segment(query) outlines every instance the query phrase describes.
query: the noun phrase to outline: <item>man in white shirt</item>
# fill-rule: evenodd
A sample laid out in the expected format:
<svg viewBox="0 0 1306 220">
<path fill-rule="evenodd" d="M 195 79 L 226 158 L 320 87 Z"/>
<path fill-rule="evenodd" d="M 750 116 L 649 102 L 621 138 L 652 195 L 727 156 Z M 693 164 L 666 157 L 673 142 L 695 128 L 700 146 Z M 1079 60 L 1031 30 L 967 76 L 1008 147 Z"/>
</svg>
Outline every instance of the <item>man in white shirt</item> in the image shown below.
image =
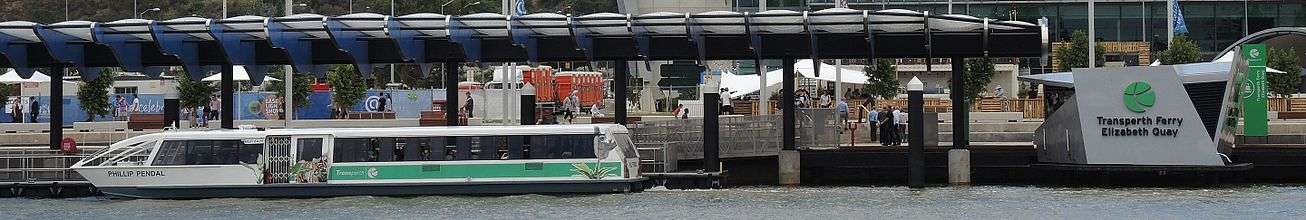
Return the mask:
<svg viewBox="0 0 1306 220">
<path fill-rule="evenodd" d="M 907 139 L 908 119 L 908 114 L 904 111 L 897 109 L 895 109 L 893 113 L 895 114 L 895 122 L 898 126 L 897 127 L 898 138 L 897 143 L 901 144 L 905 140 Z"/>
</svg>

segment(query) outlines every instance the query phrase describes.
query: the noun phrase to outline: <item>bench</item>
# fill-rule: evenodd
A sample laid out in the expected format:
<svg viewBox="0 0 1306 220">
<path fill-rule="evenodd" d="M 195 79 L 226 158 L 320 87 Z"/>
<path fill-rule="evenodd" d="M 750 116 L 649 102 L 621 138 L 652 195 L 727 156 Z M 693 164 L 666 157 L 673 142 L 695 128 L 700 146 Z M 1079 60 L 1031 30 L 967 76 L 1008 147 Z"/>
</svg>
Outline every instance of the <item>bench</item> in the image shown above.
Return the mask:
<svg viewBox="0 0 1306 220">
<path fill-rule="evenodd" d="M 352 112 L 347 114 L 345 119 L 395 119 L 395 112 Z"/>
<path fill-rule="evenodd" d="M 1279 119 L 1306 119 L 1306 111 L 1279 111 L 1277 117 Z"/>
<path fill-rule="evenodd" d="M 420 126 L 447 126 L 448 124 L 443 111 L 422 111 L 418 121 Z M 466 117 L 460 117 L 460 125 L 469 125 Z"/>
<path fill-rule="evenodd" d="M 164 114 L 159 113 L 151 114 L 140 113 L 130 114 L 127 124 L 127 129 L 138 131 L 148 129 L 162 129 L 166 127 L 166 123 L 164 119 Z"/>
</svg>

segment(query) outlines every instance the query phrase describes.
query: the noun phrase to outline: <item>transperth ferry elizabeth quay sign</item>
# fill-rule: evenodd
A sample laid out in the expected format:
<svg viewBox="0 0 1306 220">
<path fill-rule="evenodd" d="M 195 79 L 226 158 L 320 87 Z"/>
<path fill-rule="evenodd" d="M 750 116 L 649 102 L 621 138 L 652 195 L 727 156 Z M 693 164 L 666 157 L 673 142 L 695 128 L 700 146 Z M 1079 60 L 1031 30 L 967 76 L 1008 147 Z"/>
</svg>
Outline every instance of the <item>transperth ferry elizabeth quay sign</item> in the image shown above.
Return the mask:
<svg viewBox="0 0 1306 220">
<path fill-rule="evenodd" d="M 1079 69 L 1073 70 L 1073 91 L 1065 101 L 1050 114 L 1045 122 L 1037 131 L 1036 143 L 1039 147 L 1039 161 L 1044 163 L 1110 165 L 1144 165 L 1221 166 L 1225 165 L 1210 134 L 1204 128 L 1199 115 L 1173 66 L 1152 66 L 1148 67 L 1134 67 Z"/>
</svg>

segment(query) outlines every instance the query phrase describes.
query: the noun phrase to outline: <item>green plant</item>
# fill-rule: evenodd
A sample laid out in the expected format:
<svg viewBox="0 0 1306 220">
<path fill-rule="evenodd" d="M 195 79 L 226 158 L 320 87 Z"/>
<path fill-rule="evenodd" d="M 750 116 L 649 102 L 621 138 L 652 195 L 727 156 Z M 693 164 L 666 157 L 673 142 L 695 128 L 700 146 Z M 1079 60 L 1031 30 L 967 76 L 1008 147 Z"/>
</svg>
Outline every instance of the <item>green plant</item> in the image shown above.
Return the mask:
<svg viewBox="0 0 1306 220">
<path fill-rule="evenodd" d="M 177 88 L 179 95 L 180 107 L 189 109 L 207 105 L 211 101 L 212 95 L 216 90 L 216 89 L 205 82 L 193 81 L 187 73 L 176 73 Z"/>
<path fill-rule="evenodd" d="M 616 169 L 613 167 L 605 167 L 600 163 L 597 160 L 592 167 L 585 163 L 573 163 L 572 165 L 574 169 L 572 170 L 580 174 L 588 179 L 601 179 L 607 176 L 611 172 Z"/>
<path fill-rule="evenodd" d="M 1272 93 L 1281 97 L 1287 97 L 1298 92 L 1297 88 L 1302 84 L 1302 80 L 1300 76 L 1301 72 L 1298 55 L 1294 49 L 1280 49 L 1270 48 L 1268 54 L 1267 67 L 1282 71 L 1285 73 L 1267 73 L 1267 80 Z"/>
<path fill-rule="evenodd" d="M 966 69 L 963 78 L 963 83 L 965 87 L 964 96 L 966 99 L 968 104 L 973 104 L 980 98 L 980 94 L 986 90 L 987 86 L 991 81 L 996 72 L 993 59 L 989 58 L 977 58 L 966 60 Z M 954 89 L 953 91 L 958 91 Z"/>
<path fill-rule="evenodd" d="M 309 86 L 314 79 L 312 76 L 302 74 L 298 74 L 294 76 L 293 85 L 294 107 L 298 108 L 307 106 L 311 103 L 308 98 L 311 93 Z M 283 68 L 272 68 L 273 70 L 268 72 L 268 75 L 279 80 L 270 81 L 264 83 L 264 91 L 270 91 L 275 92 L 278 97 L 286 97 L 284 83 L 284 73 Z"/>
<path fill-rule="evenodd" d="M 864 85 L 863 90 L 870 95 L 885 99 L 891 99 L 897 95 L 898 91 L 899 82 L 896 75 L 896 71 L 893 66 L 895 62 L 891 59 L 875 59 L 872 64 L 864 66 L 864 71 L 868 78 L 868 84 Z"/>
<path fill-rule="evenodd" d="M 1088 43 L 1089 39 L 1086 32 L 1079 30 L 1072 33 L 1071 41 L 1066 45 L 1062 45 L 1054 55 L 1059 62 L 1059 66 L 1058 71 L 1065 72 L 1069 71 L 1073 68 L 1084 68 L 1089 67 L 1088 62 Z M 1095 52 L 1095 66 L 1100 66 L 1105 63 L 1105 47 L 1098 43 L 1094 48 Z"/>
<path fill-rule="evenodd" d="M 7 97 L 11 95 L 15 87 L 14 86 L 10 84 L 0 83 L 0 97 Z"/>
<path fill-rule="evenodd" d="M 473 77 L 474 77 L 473 81 L 480 83 L 485 83 L 489 82 L 493 79 L 493 75 L 494 69 L 498 68 L 502 68 L 500 67 L 492 67 L 490 68 L 478 68 L 476 72 Z"/>
<path fill-rule="evenodd" d="M 83 82 L 79 89 L 77 96 L 81 109 L 87 113 L 87 122 L 91 121 L 97 116 L 103 116 L 112 114 L 114 106 L 109 98 L 110 89 L 113 85 L 116 72 L 108 68 L 101 69 L 101 73 L 99 77 L 89 82 Z"/>
<path fill-rule="evenodd" d="M 1173 40 L 1170 46 L 1159 54 L 1161 63 L 1166 65 L 1192 63 L 1201 62 L 1200 50 L 1196 42 L 1185 35 L 1177 35 Z"/>
<path fill-rule="evenodd" d="M 238 163 L 244 167 L 254 172 L 252 173 L 256 179 L 258 184 L 263 184 L 264 178 L 264 172 L 267 166 L 267 159 L 264 155 L 260 153 L 254 163 L 250 164 L 244 161 L 238 161 Z"/>
<path fill-rule="evenodd" d="M 342 111 L 346 111 L 365 96 L 368 85 L 363 81 L 353 65 L 334 65 L 331 69 L 327 76 L 327 82 L 331 85 L 333 94 L 332 101 L 338 110 Z"/>
</svg>

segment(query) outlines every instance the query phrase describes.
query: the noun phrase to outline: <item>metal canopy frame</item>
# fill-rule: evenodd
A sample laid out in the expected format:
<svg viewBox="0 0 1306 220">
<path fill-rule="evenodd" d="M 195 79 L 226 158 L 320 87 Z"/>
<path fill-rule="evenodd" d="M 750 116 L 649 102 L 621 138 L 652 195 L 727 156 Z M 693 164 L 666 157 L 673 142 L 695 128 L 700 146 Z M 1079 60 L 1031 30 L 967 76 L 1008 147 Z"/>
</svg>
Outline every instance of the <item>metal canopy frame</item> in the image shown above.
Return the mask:
<svg viewBox="0 0 1306 220">
<path fill-rule="evenodd" d="M 243 65 L 255 85 L 264 78 L 268 65 L 293 65 L 297 71 L 322 75 L 326 64 L 352 64 L 363 77 L 370 77 L 374 64 L 415 63 L 426 76 L 435 63 L 443 63 L 445 85 L 457 85 L 459 62 L 508 62 L 527 61 L 533 65 L 543 61 L 616 60 L 618 88 L 624 88 L 628 72 L 626 61 L 639 60 L 741 60 L 784 59 L 784 136 L 794 137 L 793 64 L 794 59 L 865 59 L 886 58 L 1047 57 L 1049 45 L 1045 18 L 1036 24 L 1017 21 L 1003 21 L 959 15 L 939 15 L 899 9 L 875 11 L 844 9 L 828 9 L 814 12 L 778 10 L 748 13 L 718 11 L 693 14 L 663 12 L 640 15 L 601 13 L 577 16 L 544 13 L 516 16 L 487 13 L 458 16 L 424 13 L 396 16 L 362 13 L 331 17 L 313 14 L 300 14 L 281 17 L 240 16 L 218 20 L 190 17 L 161 21 L 130 19 L 104 23 L 69 21 L 46 25 L 21 21 L 0 22 L 0 67 L 15 68 L 24 79 L 31 76 L 35 68 L 50 68 L 52 78 L 61 79 L 66 66 L 80 70 L 83 80 L 94 80 L 99 68 L 116 67 L 157 76 L 163 67 L 183 66 L 191 80 L 199 80 L 213 70 L 222 70 L 222 128 L 234 128 L 233 68 Z M 57 148 L 62 137 L 62 117 L 51 117 L 50 147 Z M 458 125 L 458 102 L 445 102 L 448 125 Z M 618 93 L 617 123 L 625 124 L 624 93 Z M 966 132 L 965 114 L 954 114 L 954 131 Z M 50 115 L 62 115 L 62 102 L 52 102 Z M 968 145 L 967 135 L 954 136 L 954 147 Z M 52 83 L 50 96 L 62 97 L 61 83 Z M 785 138 L 785 150 L 794 148 L 793 138 Z M 457 97 L 457 89 L 448 89 L 445 96 Z M 965 109 L 964 102 L 954 102 L 954 109 Z M 962 68 L 954 68 L 954 77 L 959 77 Z"/>
<path fill-rule="evenodd" d="M 320 73 L 323 64 L 350 64 L 358 66 L 359 74 L 370 75 L 373 64 L 416 63 L 427 73 L 435 62 L 529 62 L 593 60 L 672 60 L 843 59 L 951 57 L 1041 57 L 1046 55 L 1046 26 L 1017 21 L 1003 21 L 959 15 L 938 15 L 898 9 L 877 11 L 842 9 L 828 9 L 814 12 L 775 10 L 756 13 L 710 12 L 691 14 L 663 12 L 638 15 L 603 13 L 578 16 L 547 13 L 513 16 L 488 13 L 454 16 L 425 13 L 396 16 L 362 13 L 331 17 L 311 14 L 301 14 L 274 18 L 243 16 L 219 20 L 192 17 L 161 21 L 132 19 L 103 23 L 72 21 L 46 25 L 17 21 L 0 23 L 0 52 L 6 59 L 0 62 L 0 67 L 12 67 L 29 74 L 30 68 L 66 64 L 85 72 L 101 67 L 120 67 L 153 75 L 166 66 L 183 66 L 193 77 L 208 72 L 216 65 L 245 65 L 254 80 L 265 74 L 265 65 L 294 65 L 298 72 Z M 34 46 L 45 47 L 45 51 L 22 50 Z M 926 46 L 949 49 L 929 51 Z"/>
</svg>

